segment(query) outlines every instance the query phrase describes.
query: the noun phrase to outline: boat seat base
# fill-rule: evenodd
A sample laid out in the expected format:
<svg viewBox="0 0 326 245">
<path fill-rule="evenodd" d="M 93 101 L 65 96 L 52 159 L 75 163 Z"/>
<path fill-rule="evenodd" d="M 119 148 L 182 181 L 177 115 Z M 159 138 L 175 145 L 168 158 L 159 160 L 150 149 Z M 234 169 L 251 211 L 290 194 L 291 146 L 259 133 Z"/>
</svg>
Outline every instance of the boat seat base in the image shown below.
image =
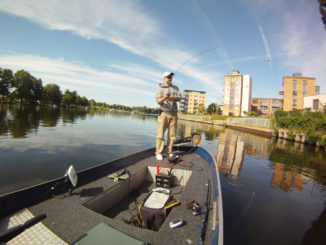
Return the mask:
<svg viewBox="0 0 326 245">
<path fill-rule="evenodd" d="M 79 245 L 86 245 L 93 244 L 91 245 L 110 244 L 119 244 L 140 245 L 145 245 L 146 243 L 129 236 L 122 232 L 107 225 L 103 223 L 99 223 L 93 228 L 81 237 L 75 242 L 72 244 Z"/>
</svg>

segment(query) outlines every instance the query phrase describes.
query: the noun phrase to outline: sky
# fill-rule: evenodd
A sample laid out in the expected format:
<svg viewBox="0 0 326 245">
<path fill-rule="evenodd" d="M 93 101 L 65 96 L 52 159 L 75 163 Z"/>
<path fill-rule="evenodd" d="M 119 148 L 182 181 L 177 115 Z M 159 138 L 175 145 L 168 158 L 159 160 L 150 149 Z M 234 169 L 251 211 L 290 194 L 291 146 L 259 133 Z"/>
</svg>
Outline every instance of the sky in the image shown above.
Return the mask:
<svg viewBox="0 0 326 245">
<path fill-rule="evenodd" d="M 249 74 L 252 78 L 252 97 L 281 98 L 279 92 L 282 88 L 283 76 L 290 76 L 295 72 L 301 72 L 304 76 L 315 77 L 322 93 L 326 93 L 326 31 L 323 26 L 317 0 L 171 0 L 160 1 L 156 0 L 54 0 L 50 1 L 38 0 L 0 0 L 0 67 L 10 69 L 14 72 L 23 69 L 35 77 L 42 79 L 44 85 L 51 83 L 58 84 L 63 92 L 67 89 L 71 91 L 76 90 L 79 95 L 101 102 L 131 106 L 159 107 L 155 101 L 155 93 L 159 83 L 163 82 L 162 74 L 167 70 L 176 73 L 172 82 L 182 90 L 187 89 L 206 91 L 207 95 L 207 106 L 211 103 L 223 104 L 224 76 L 232 73 L 234 69 L 239 70 L 241 74 Z"/>
</svg>

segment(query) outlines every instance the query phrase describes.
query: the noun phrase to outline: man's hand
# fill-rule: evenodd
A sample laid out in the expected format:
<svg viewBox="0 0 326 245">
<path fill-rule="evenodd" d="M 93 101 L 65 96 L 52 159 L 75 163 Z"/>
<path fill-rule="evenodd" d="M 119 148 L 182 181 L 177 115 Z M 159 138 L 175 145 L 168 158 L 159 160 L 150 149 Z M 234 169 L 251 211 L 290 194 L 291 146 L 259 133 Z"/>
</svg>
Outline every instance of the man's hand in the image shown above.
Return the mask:
<svg viewBox="0 0 326 245">
<path fill-rule="evenodd" d="M 169 101 L 171 97 L 167 95 L 164 96 L 157 100 L 158 105 L 159 104 L 162 104 L 165 100 L 169 99 Z M 173 100 L 174 102 L 174 99 Z"/>
<path fill-rule="evenodd" d="M 170 100 L 168 101 L 174 102 L 175 98 L 172 96 L 171 95 L 168 99 Z"/>
</svg>

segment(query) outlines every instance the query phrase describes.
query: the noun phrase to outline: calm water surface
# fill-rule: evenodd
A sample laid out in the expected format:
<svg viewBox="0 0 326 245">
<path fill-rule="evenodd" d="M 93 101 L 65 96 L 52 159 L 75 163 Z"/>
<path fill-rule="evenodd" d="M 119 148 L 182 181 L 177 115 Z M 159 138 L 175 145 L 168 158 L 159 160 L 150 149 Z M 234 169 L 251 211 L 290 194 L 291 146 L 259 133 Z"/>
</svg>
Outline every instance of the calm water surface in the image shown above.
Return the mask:
<svg viewBox="0 0 326 245">
<path fill-rule="evenodd" d="M 300 144 L 290 144 L 285 141 L 273 141 L 269 139 L 213 126 L 178 120 L 178 137 L 186 136 L 195 131 L 200 133 L 202 137 L 201 145 L 216 157 L 220 170 L 223 198 L 224 212 L 225 244 L 326 244 L 326 154 L 322 151 L 304 147 Z M 62 176 L 68 165 L 73 164 L 77 171 L 155 146 L 156 126 L 156 118 L 149 116 L 136 116 L 98 111 L 47 109 L 36 107 L 0 105 L 0 194 L 9 192 Z"/>
</svg>

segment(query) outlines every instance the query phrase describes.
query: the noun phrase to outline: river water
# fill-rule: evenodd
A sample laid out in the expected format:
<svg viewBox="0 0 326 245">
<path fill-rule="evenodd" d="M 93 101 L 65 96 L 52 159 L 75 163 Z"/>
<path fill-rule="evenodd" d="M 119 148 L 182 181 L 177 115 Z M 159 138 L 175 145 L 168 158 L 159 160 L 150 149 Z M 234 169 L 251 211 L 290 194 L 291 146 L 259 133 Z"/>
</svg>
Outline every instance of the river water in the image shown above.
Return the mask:
<svg viewBox="0 0 326 245">
<path fill-rule="evenodd" d="M 215 156 L 219 167 L 223 195 L 225 244 L 326 244 L 326 153 L 318 149 L 306 147 L 301 144 L 291 144 L 285 141 L 274 141 L 270 139 L 209 125 L 178 120 L 177 137 L 189 136 L 193 132 L 199 132 L 202 137 L 201 145 Z M 2 194 L 33 185 L 62 176 L 69 165 L 73 164 L 77 171 L 149 148 L 154 147 L 157 127 L 156 117 L 124 114 L 104 111 L 90 111 L 73 109 L 65 110 L 37 107 L 0 105 L 0 194 Z"/>
</svg>

